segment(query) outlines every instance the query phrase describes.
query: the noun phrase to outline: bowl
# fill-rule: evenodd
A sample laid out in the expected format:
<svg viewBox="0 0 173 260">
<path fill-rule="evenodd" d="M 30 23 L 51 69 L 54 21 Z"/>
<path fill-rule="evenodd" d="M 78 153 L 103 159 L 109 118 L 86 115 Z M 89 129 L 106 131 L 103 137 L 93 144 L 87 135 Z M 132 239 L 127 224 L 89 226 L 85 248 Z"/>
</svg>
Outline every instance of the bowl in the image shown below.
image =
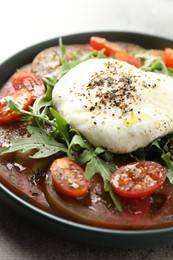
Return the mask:
<svg viewBox="0 0 173 260">
<path fill-rule="evenodd" d="M 84 243 L 100 246 L 116 248 L 135 248 L 156 246 L 168 244 L 172 242 L 173 234 L 173 227 L 154 230 L 133 230 L 135 231 L 112 230 L 103 228 L 99 228 L 81 224 L 58 217 L 33 206 L 22 199 L 9 190 L 4 185 L 0 184 L 0 199 L 20 214 L 24 216 L 30 221 L 44 230 L 55 233 L 59 236 Z M 64 44 L 87 43 L 89 42 L 90 37 L 94 35 L 106 38 L 111 41 L 123 41 L 133 43 L 141 46 L 147 49 L 163 49 L 167 47 L 173 48 L 173 42 L 172 40 L 150 35 L 142 34 L 138 33 L 106 31 L 100 32 L 91 32 L 61 36 Z M 23 50 L 7 60 L 0 65 L 0 75 L 1 87 L 17 69 L 26 64 L 30 63 L 36 55 L 42 50 L 52 46 L 58 45 L 58 37 L 56 38 L 42 42 Z"/>
</svg>

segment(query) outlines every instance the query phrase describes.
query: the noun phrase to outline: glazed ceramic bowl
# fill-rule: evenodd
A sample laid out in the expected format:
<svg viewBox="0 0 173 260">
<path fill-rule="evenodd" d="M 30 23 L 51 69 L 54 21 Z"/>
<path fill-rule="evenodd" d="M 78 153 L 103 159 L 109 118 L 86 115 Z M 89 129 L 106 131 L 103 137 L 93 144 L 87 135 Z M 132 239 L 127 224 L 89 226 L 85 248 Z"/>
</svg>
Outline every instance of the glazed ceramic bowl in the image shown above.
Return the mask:
<svg viewBox="0 0 173 260">
<path fill-rule="evenodd" d="M 31 205 L 17 196 L 5 187 L 4 185 L 0 184 L 0 200 L 3 200 L 8 205 L 30 220 L 33 223 L 39 226 L 44 230 L 46 229 L 57 234 L 59 236 L 65 237 L 69 239 L 86 243 L 107 247 L 124 247 L 128 248 L 137 247 L 156 246 L 171 243 L 173 236 L 173 227 L 155 230 L 137 231 L 133 231 L 111 230 L 102 228 L 98 228 L 80 224 L 52 215 Z M 89 38 L 93 35 L 104 37 L 111 41 L 112 40 L 123 41 L 133 43 L 149 49 L 162 49 L 166 47 L 173 48 L 173 41 L 166 39 L 149 35 L 134 33 L 108 31 L 106 32 L 96 32 L 76 34 L 74 35 L 62 36 L 64 44 L 87 43 L 89 42 Z M 49 47 L 57 45 L 59 36 L 57 38 L 46 41 L 30 47 L 18 53 L 0 65 L 0 81 L 2 86 L 15 71 L 18 68 L 26 64 L 31 62 L 34 57 L 42 50 Z"/>
</svg>

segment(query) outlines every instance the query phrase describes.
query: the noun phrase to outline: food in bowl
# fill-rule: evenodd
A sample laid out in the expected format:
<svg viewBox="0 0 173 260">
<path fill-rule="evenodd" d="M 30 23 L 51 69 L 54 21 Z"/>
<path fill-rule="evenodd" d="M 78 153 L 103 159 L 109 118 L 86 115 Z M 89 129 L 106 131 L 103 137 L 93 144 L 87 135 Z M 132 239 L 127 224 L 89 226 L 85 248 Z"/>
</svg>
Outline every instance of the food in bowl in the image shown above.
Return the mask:
<svg viewBox="0 0 173 260">
<path fill-rule="evenodd" d="M 130 43 L 118 42 L 110 42 L 105 39 L 93 36 L 88 44 L 64 46 L 60 38 L 59 45 L 42 51 L 35 57 L 31 64 L 20 68 L 16 68 L 16 72 L 2 88 L 0 92 L 0 142 L 1 146 L 0 163 L 0 179 L 2 183 L 15 193 L 32 204 L 55 215 L 84 224 L 112 229 L 154 229 L 173 225 L 173 211 L 172 207 L 173 195 L 173 164 L 172 160 L 173 134 L 172 94 L 173 74 L 173 50 L 169 48 L 162 50 L 148 50 Z"/>
</svg>

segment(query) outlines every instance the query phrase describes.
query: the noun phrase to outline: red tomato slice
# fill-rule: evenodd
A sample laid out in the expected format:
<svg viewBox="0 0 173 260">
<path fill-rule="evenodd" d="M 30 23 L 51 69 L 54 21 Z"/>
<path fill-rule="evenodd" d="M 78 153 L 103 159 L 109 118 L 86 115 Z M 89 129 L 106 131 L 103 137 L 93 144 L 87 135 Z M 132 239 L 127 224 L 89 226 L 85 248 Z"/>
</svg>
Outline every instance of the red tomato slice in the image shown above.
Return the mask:
<svg viewBox="0 0 173 260">
<path fill-rule="evenodd" d="M 28 90 L 24 89 L 20 89 L 22 90 L 17 90 L 14 92 L 10 93 L 6 96 L 0 99 L 0 125 L 15 122 L 18 118 L 22 116 L 21 114 L 18 114 L 11 110 L 10 109 L 7 104 L 6 102 L 10 100 L 14 101 L 20 108 L 20 109 L 27 110 L 28 108 L 28 106 L 32 105 L 33 101 L 31 93 Z"/>
<path fill-rule="evenodd" d="M 67 196 L 74 197 L 78 197 L 82 196 L 87 192 L 88 188 L 88 181 L 85 179 L 84 174 L 84 170 L 77 164 L 73 161 L 67 158 L 59 158 L 61 159 L 56 159 L 52 164 L 50 168 L 50 173 L 54 185 L 57 190 Z"/>
<path fill-rule="evenodd" d="M 114 58 L 118 60 L 124 61 L 128 63 L 137 67 L 141 67 L 142 65 L 142 64 L 141 60 L 128 53 L 124 51 L 118 50 L 116 44 L 112 42 L 108 41 L 104 38 L 94 36 L 90 38 L 90 44 L 94 49 L 99 50 L 105 49 L 105 50 L 104 54 L 107 56 L 114 55 Z"/>
<path fill-rule="evenodd" d="M 46 88 L 44 83 L 42 79 L 34 74 L 34 73 L 27 71 L 19 71 L 15 73 L 12 78 L 12 82 L 13 86 L 16 90 L 21 89 L 27 89 L 30 91 L 31 91 L 33 99 L 36 100 L 38 97 L 43 96 L 46 91 Z"/>
<path fill-rule="evenodd" d="M 138 68 L 142 66 L 142 64 L 141 60 L 126 52 L 122 51 L 118 51 L 114 54 L 114 58 L 118 60 L 124 61 Z"/>
<path fill-rule="evenodd" d="M 173 49 L 169 48 L 166 48 L 164 51 L 163 60 L 164 58 L 165 65 L 169 68 L 173 68 Z"/>
<path fill-rule="evenodd" d="M 115 192 L 120 195 L 124 197 L 132 198 L 136 198 L 148 196 L 153 193 L 160 188 L 163 184 L 166 178 L 166 169 L 163 167 L 158 163 L 151 161 L 138 161 L 140 162 L 136 162 L 130 163 L 121 167 L 111 176 L 111 180 L 110 181 L 112 185 Z"/>
<path fill-rule="evenodd" d="M 116 44 L 112 43 L 113 42 L 108 41 L 104 38 L 99 37 L 95 36 L 94 36 L 90 38 L 90 44 L 94 49 L 99 50 L 105 49 L 104 55 L 105 54 L 106 56 L 110 56 L 110 55 L 115 53 L 117 49 L 117 48 Z"/>
</svg>

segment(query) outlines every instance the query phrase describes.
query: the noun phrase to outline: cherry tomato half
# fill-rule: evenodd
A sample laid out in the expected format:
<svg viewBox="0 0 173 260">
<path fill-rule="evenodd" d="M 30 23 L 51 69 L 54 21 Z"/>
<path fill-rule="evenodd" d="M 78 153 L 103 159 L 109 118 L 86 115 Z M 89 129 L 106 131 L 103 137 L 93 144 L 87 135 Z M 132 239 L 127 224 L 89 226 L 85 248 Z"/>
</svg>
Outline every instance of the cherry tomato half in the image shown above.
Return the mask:
<svg viewBox="0 0 173 260">
<path fill-rule="evenodd" d="M 56 189 L 63 194 L 67 196 L 74 197 L 78 197 L 82 196 L 87 192 L 88 188 L 88 181 L 85 179 L 84 174 L 84 170 L 77 164 L 73 161 L 68 158 L 59 158 L 61 159 L 56 159 L 52 164 L 50 168 L 50 174 L 52 178 L 52 181 Z"/>
<path fill-rule="evenodd" d="M 10 109 L 7 104 L 7 101 L 11 100 L 15 102 L 21 108 L 19 109 L 28 110 L 28 106 L 32 105 L 33 101 L 32 97 L 31 92 L 25 89 L 20 89 L 22 90 L 17 90 L 14 92 L 9 93 L 8 95 L 0 99 L 0 125 L 15 122 L 18 118 L 22 116 L 21 114 L 18 114 L 11 110 Z"/>
<path fill-rule="evenodd" d="M 164 51 L 163 60 L 164 58 L 165 65 L 169 68 L 173 68 L 173 49 L 169 48 L 166 48 Z"/>
<path fill-rule="evenodd" d="M 124 197 L 132 198 L 136 198 L 148 196 L 153 193 L 160 188 L 163 184 L 166 178 L 166 169 L 163 167 L 158 163 L 151 161 L 138 161 L 140 162 L 135 162 L 127 164 L 121 167 L 111 176 L 111 180 L 110 181 L 115 192 L 120 195 Z"/>
<path fill-rule="evenodd" d="M 36 100 L 38 97 L 43 96 L 46 91 L 46 88 L 44 83 L 42 79 L 33 73 L 29 71 L 19 71 L 15 73 L 12 78 L 12 82 L 13 86 L 16 90 L 21 89 L 27 89 L 30 91 L 31 91 L 33 99 Z"/>
</svg>

